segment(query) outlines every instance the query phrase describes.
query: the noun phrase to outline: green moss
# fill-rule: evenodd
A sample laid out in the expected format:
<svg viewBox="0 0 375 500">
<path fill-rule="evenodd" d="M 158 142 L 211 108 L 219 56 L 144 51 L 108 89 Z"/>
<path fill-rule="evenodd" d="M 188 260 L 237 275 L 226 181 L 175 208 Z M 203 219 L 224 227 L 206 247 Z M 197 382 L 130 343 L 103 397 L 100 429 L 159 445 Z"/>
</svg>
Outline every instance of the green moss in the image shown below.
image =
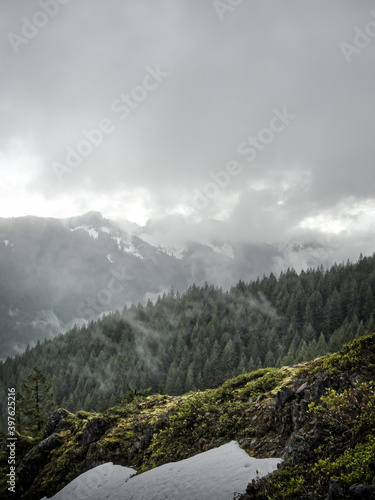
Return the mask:
<svg viewBox="0 0 375 500">
<path fill-rule="evenodd" d="M 196 451 L 200 451 L 226 442 L 231 439 L 248 438 L 254 435 L 252 423 L 253 414 L 246 413 L 246 409 L 254 406 L 254 399 L 264 396 L 275 388 L 287 374 L 277 369 L 262 369 L 252 373 L 240 376 L 226 382 L 217 389 L 190 394 L 181 398 L 181 403 L 169 417 L 166 427 L 154 435 L 151 446 L 152 455 L 149 462 L 154 466 L 186 458 Z"/>
<path fill-rule="evenodd" d="M 375 476 L 374 472 L 370 470 L 369 463 L 375 456 L 375 435 L 368 435 L 364 443 L 360 443 L 346 450 L 335 459 L 329 458 L 319 460 L 314 466 L 313 471 L 318 481 L 321 486 L 327 486 L 330 480 L 335 479 L 348 488 L 351 485 L 357 483 L 370 484 Z"/>
<path fill-rule="evenodd" d="M 131 427 L 130 423 L 123 419 L 121 419 L 116 426 L 112 427 L 103 437 L 98 443 L 98 447 L 103 447 L 108 450 L 122 451 L 124 454 L 126 449 L 128 450 L 135 437 L 135 435 Z"/>
<path fill-rule="evenodd" d="M 321 499 L 326 497 L 330 481 L 335 479 L 347 494 L 350 485 L 357 483 L 372 484 L 375 474 L 369 467 L 369 462 L 375 458 L 375 382 L 361 382 L 339 392 L 329 388 L 319 401 L 310 403 L 308 410 L 312 419 L 319 428 L 324 428 L 326 437 L 320 445 L 315 449 L 316 459 L 298 466 L 285 465 L 269 477 L 253 483 L 249 489 L 250 498 L 261 499 L 303 498 L 307 491 L 316 491 Z M 308 364 L 295 376 L 305 375 L 309 371 L 319 375 L 332 376 L 366 368 L 372 365 L 374 354 L 371 350 L 375 342 L 375 334 L 361 338 L 346 346 L 341 353 L 325 357 Z"/>
<path fill-rule="evenodd" d="M 254 479 L 249 485 L 247 489 L 250 498 L 261 500 L 283 500 L 287 499 L 289 500 L 300 499 L 302 494 L 306 491 L 304 487 L 305 481 L 303 475 L 304 471 L 302 466 L 289 466 L 287 465 L 276 471 L 273 474 L 262 479 Z"/>
<path fill-rule="evenodd" d="M 80 419 L 86 419 L 86 420 L 93 417 L 93 416 L 97 414 L 92 413 L 94 412 L 89 412 L 81 410 L 77 412 L 77 417 Z"/>
<path fill-rule="evenodd" d="M 218 397 L 231 397 L 231 395 L 245 398 L 251 395 L 255 396 L 273 389 L 282 379 L 286 377 L 286 374 L 279 369 L 273 368 L 265 368 L 247 374 L 241 375 L 233 379 L 227 381 L 215 391 L 215 395 Z"/>
<path fill-rule="evenodd" d="M 345 345 L 340 352 L 325 356 L 309 363 L 296 374 L 298 376 L 309 374 L 309 376 L 322 372 L 330 376 L 334 376 L 346 371 L 352 371 L 358 369 L 359 366 L 363 367 L 375 365 L 375 334 L 370 334 L 355 340 L 351 343 Z"/>
<path fill-rule="evenodd" d="M 316 451 L 319 455 L 319 460 L 317 460 L 313 469 L 319 483 L 323 487 L 327 487 L 330 480 L 335 479 L 346 488 L 355 483 L 370 483 L 374 477 L 368 465 L 375 456 L 375 385 L 372 381 L 359 384 L 359 383 L 339 393 L 331 388 L 321 399 L 319 404 L 313 403 L 309 404 L 309 411 L 324 424 L 329 433 L 325 441 Z M 343 434 L 345 438 L 346 449 L 342 451 Z"/>
<path fill-rule="evenodd" d="M 321 397 L 319 403 L 309 403 L 309 412 L 325 424 L 327 429 L 331 430 L 330 440 L 334 439 L 336 434 L 341 439 L 341 432 L 346 431 L 350 429 L 350 435 L 347 439 L 348 444 L 353 444 L 364 435 L 366 435 L 373 429 L 375 430 L 375 382 L 365 382 L 361 383 L 356 383 L 351 387 L 339 393 L 333 389 L 328 389 L 325 395 Z"/>
</svg>

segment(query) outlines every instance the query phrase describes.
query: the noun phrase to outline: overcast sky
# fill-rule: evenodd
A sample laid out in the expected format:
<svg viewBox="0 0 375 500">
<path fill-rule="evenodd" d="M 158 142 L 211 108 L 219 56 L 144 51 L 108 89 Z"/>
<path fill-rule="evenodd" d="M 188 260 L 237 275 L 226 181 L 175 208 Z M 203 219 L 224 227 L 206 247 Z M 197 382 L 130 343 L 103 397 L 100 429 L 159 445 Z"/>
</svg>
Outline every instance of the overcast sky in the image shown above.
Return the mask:
<svg viewBox="0 0 375 500">
<path fill-rule="evenodd" d="M 149 218 L 181 221 L 183 215 L 190 226 L 201 220 L 201 229 L 211 218 L 223 221 L 229 237 L 248 237 L 260 241 L 272 241 L 300 231 L 365 238 L 371 247 L 375 216 L 374 163 L 375 139 L 375 4 L 370 0 L 315 0 L 311 2 L 296 0 L 93 0 L 3 0 L 0 24 L 1 45 L 0 142 L 0 217 L 27 215 L 66 217 L 97 209 L 110 218 L 125 218 L 143 225 Z"/>
</svg>

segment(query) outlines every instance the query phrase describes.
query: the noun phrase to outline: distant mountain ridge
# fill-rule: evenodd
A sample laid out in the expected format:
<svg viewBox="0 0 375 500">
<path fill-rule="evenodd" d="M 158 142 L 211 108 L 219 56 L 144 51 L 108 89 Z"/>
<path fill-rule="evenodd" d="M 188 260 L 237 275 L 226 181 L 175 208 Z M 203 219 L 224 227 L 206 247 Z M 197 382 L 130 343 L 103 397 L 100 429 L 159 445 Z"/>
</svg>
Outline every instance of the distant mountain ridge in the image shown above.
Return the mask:
<svg viewBox="0 0 375 500">
<path fill-rule="evenodd" d="M 59 332 L 68 330 L 75 324 L 94 319 L 104 312 L 122 309 L 125 304 L 147 300 L 147 293 L 152 298 L 173 285 L 177 288 L 184 288 L 188 285 L 178 261 L 131 234 L 117 227 L 99 213 L 91 212 L 82 216 L 63 220 L 26 217 L 11 219 L 0 219 L 0 339 L 3 356 L 15 354 L 24 350 L 29 343 L 34 344 L 39 339 L 55 336 Z"/>
<path fill-rule="evenodd" d="M 226 289 L 236 284 L 240 279 L 249 280 L 283 267 L 285 256 L 299 255 L 302 263 L 309 265 L 320 265 L 324 259 L 329 263 L 329 256 L 323 247 L 289 246 L 286 250 L 273 245 L 242 243 L 231 244 L 225 241 L 212 241 L 209 237 L 199 242 L 191 240 L 181 245 L 180 241 L 174 245 L 157 243 L 164 229 L 151 222 L 142 227 L 128 221 L 114 221 L 104 218 L 100 212 L 93 211 L 76 217 L 59 219 L 28 216 L 16 218 L 0 219 L 0 338 L 2 357 L 11 356 L 24 351 L 27 345 L 34 346 L 38 339 L 50 338 L 77 325 L 98 318 L 101 314 L 123 308 L 125 304 L 152 301 L 173 287 L 177 291 L 184 291 L 192 284 L 203 285 L 206 281 Z"/>
</svg>

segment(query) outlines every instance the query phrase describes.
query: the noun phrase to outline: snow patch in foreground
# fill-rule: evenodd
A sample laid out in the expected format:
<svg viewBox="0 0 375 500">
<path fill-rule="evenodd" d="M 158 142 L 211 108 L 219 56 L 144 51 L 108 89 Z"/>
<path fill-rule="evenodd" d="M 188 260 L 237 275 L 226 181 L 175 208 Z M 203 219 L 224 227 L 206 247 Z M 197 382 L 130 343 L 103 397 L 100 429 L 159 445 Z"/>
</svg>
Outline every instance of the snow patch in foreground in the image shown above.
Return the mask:
<svg viewBox="0 0 375 500">
<path fill-rule="evenodd" d="M 133 469 L 107 463 L 84 473 L 69 484 L 51 499 L 56 500 L 177 500 L 232 500 L 235 492 L 244 493 L 249 482 L 256 477 L 261 477 L 276 470 L 278 464 L 283 461 L 277 458 L 259 459 L 252 458 L 243 450 L 239 446 L 237 442 L 233 441 L 227 444 L 178 462 L 166 464 L 136 476 L 130 477 L 136 473 Z"/>
</svg>

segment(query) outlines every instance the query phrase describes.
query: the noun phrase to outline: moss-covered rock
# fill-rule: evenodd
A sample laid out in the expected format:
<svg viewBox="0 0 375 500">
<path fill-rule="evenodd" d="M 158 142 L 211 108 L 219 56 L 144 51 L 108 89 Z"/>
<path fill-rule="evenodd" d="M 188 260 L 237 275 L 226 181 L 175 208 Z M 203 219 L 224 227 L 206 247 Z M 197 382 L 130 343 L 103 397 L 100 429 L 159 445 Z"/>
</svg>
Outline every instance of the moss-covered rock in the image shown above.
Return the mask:
<svg viewBox="0 0 375 500">
<path fill-rule="evenodd" d="M 326 356 L 309 363 L 278 369 L 263 369 L 228 380 L 218 388 L 190 393 L 175 397 L 157 394 L 144 397 L 136 397 L 102 413 L 80 412 L 75 415 L 61 409 L 53 414 L 44 434 L 45 439 L 20 456 L 17 481 L 20 499 L 30 500 L 52 495 L 80 474 L 100 464 L 111 461 L 117 464 L 132 467 L 141 472 L 168 462 L 183 459 L 236 439 L 249 454 L 258 458 L 281 456 L 286 461 L 274 475 L 251 484 L 248 489 L 249 498 L 308 498 L 308 492 L 324 499 L 333 480 L 347 494 L 353 482 L 371 483 L 375 473 L 370 465 L 375 457 L 375 404 L 374 387 L 370 380 L 375 366 L 375 334 L 357 340 L 343 349 L 342 353 Z M 0 465 L 4 466 L 4 457 L 0 457 Z"/>
<path fill-rule="evenodd" d="M 340 498 L 361 498 L 352 496 L 363 490 L 368 494 L 374 491 L 369 485 L 375 480 L 375 385 L 372 380 L 375 366 L 375 335 L 368 335 L 344 347 L 342 351 L 305 364 L 296 370 L 294 388 L 300 383 L 303 390 L 295 392 L 295 396 L 289 391 L 282 390 L 277 397 L 275 421 L 282 425 L 280 432 L 289 434 L 282 457 L 286 460 L 280 469 L 270 476 L 251 483 L 242 499 L 278 499 L 339 498 L 334 491 L 340 491 Z M 354 488 L 353 484 L 363 483 L 368 486 Z"/>
</svg>

